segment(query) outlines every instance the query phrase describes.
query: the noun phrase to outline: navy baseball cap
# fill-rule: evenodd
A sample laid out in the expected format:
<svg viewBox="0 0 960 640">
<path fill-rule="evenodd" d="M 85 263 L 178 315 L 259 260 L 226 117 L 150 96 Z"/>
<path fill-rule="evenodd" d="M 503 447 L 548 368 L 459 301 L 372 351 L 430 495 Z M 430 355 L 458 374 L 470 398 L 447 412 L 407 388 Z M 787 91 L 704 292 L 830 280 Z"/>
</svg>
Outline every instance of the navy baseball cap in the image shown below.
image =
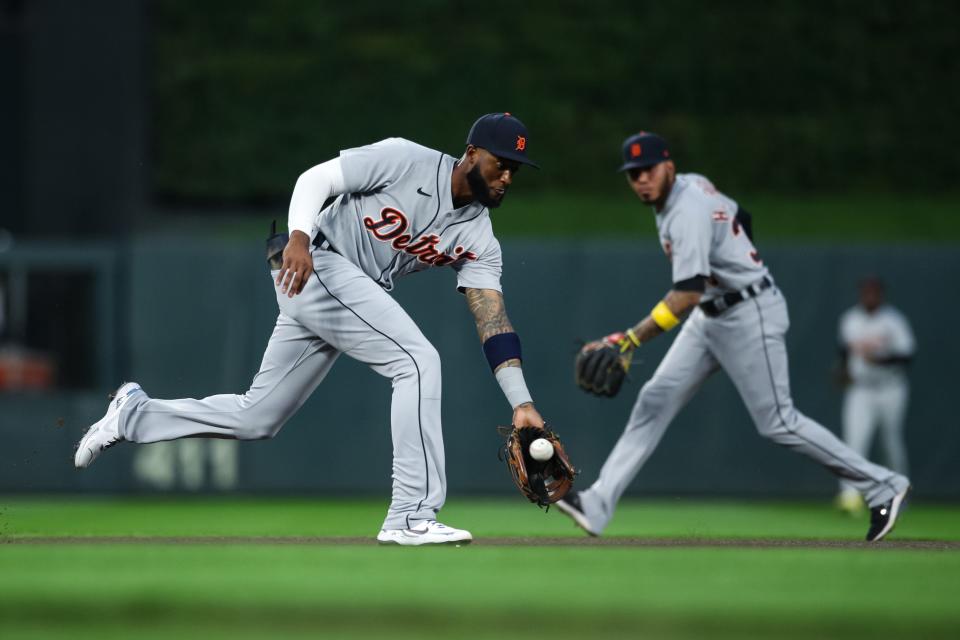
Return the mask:
<svg viewBox="0 0 960 640">
<path fill-rule="evenodd" d="M 540 169 L 539 165 L 530 160 L 527 155 L 530 140 L 527 129 L 521 121 L 509 113 L 492 113 L 479 117 L 472 126 L 467 137 L 466 144 L 483 148 L 498 157 L 516 161 Z"/>
<path fill-rule="evenodd" d="M 622 148 L 624 163 L 618 171 L 624 171 L 632 169 L 649 167 L 670 159 L 670 153 L 666 141 L 656 134 L 648 132 L 641 132 L 627 138 L 624 142 Z"/>
</svg>

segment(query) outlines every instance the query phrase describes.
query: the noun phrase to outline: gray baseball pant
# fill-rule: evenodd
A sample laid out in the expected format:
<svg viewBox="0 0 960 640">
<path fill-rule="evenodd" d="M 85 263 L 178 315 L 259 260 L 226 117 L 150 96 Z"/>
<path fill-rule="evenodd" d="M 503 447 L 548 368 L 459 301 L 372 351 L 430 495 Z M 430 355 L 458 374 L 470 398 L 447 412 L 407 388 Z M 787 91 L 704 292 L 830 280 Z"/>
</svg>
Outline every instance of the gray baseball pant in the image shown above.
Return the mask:
<svg viewBox="0 0 960 640">
<path fill-rule="evenodd" d="M 409 528 L 426 519 L 435 519 L 445 500 L 446 484 L 441 423 L 441 375 L 439 354 L 399 304 L 360 269 L 333 251 L 313 250 L 314 272 L 301 293 L 290 299 L 275 286 L 280 313 L 257 373 L 247 393 L 215 395 L 202 399 L 158 400 L 139 393 L 132 396 L 121 411 L 120 434 L 130 442 L 149 443 L 187 437 L 212 437 L 251 440 L 272 438 L 302 405 L 327 374 L 341 352 L 357 360 L 393 382 L 391 421 L 393 448 L 393 496 L 383 527 L 387 529 Z"/>
<path fill-rule="evenodd" d="M 889 466 L 900 474 L 908 473 L 908 462 L 903 430 L 909 395 L 909 384 L 904 380 L 873 387 L 859 384 L 852 385 L 845 394 L 843 409 L 843 432 L 845 442 L 854 450 L 864 456 L 868 455 L 873 438 L 878 428 Z M 842 481 L 841 490 L 847 490 L 847 484 Z"/>
<path fill-rule="evenodd" d="M 885 502 L 908 485 L 907 478 L 866 460 L 824 427 L 796 410 L 791 399 L 785 338 L 789 325 L 787 306 L 782 294 L 775 286 L 754 298 L 748 299 L 714 318 L 708 317 L 697 307 L 688 319 L 652 377 L 642 388 L 625 429 L 603 466 L 597 481 L 580 495 L 585 513 L 594 531 L 601 532 L 611 520 L 617 502 L 655 448 L 672 420 L 712 373 L 721 368 L 728 373 L 745 403 L 759 433 L 777 443 L 810 457 L 859 490 L 871 506 Z"/>
</svg>

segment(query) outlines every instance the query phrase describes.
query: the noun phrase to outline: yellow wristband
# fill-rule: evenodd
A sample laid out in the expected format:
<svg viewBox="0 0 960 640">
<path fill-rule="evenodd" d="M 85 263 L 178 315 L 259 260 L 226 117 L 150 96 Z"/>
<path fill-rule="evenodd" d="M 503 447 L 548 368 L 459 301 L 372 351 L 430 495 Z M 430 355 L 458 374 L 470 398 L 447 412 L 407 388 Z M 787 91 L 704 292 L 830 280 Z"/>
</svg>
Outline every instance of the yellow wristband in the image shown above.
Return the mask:
<svg viewBox="0 0 960 640">
<path fill-rule="evenodd" d="M 666 332 L 678 325 L 680 321 L 662 300 L 651 312 L 651 317 L 657 326 Z"/>
<path fill-rule="evenodd" d="M 640 340 L 632 328 L 628 328 L 625 332 L 626 337 L 628 338 L 635 348 L 641 346 L 641 342 Z"/>
</svg>

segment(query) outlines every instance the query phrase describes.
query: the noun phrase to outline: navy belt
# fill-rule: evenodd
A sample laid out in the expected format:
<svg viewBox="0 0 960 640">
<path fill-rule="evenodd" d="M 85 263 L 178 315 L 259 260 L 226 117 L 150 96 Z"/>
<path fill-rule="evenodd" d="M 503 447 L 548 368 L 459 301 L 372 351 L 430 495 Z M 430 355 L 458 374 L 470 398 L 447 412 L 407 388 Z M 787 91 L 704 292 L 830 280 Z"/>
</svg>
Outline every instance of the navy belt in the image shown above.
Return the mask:
<svg viewBox="0 0 960 640">
<path fill-rule="evenodd" d="M 267 262 L 271 269 L 275 270 L 282 268 L 283 258 L 283 252 L 289 240 L 289 234 L 285 232 L 279 233 L 276 232 L 276 223 L 274 222 L 272 228 L 272 233 L 268 238 L 266 244 Z M 329 242 L 323 234 L 318 232 L 312 243 L 318 249 L 339 253 Z"/>
<path fill-rule="evenodd" d="M 739 291 L 726 293 L 718 297 L 702 303 L 699 306 L 704 313 L 711 317 L 715 317 L 737 304 L 751 298 L 755 297 L 765 290 L 771 287 L 773 283 L 768 276 L 764 276 L 762 280 L 747 287 Z"/>
<path fill-rule="evenodd" d="M 321 250 L 331 251 L 335 253 L 339 253 L 332 245 L 326 237 L 322 232 L 318 231 L 313 241 L 313 246 Z"/>
</svg>

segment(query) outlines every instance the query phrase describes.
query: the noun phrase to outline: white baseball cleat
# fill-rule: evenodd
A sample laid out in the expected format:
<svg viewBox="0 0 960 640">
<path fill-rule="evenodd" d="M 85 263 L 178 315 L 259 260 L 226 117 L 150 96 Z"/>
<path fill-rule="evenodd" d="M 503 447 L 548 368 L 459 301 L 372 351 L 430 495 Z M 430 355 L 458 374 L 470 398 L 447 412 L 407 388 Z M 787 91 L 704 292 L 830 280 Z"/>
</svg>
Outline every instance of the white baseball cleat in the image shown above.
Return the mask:
<svg viewBox="0 0 960 640">
<path fill-rule="evenodd" d="M 472 540 L 472 536 L 469 531 L 453 528 L 433 520 L 428 520 L 410 529 L 384 529 L 379 532 L 377 539 L 380 544 L 393 544 L 409 546 L 417 546 L 429 544 L 469 544 Z"/>
<path fill-rule="evenodd" d="M 103 418 L 91 426 L 85 435 L 78 444 L 74 461 L 76 468 L 87 468 L 99 455 L 104 450 L 123 440 L 119 432 L 119 421 L 120 409 L 126 402 L 131 394 L 141 390 L 140 384 L 130 382 L 122 384 L 110 397 L 110 403 Z"/>
</svg>

